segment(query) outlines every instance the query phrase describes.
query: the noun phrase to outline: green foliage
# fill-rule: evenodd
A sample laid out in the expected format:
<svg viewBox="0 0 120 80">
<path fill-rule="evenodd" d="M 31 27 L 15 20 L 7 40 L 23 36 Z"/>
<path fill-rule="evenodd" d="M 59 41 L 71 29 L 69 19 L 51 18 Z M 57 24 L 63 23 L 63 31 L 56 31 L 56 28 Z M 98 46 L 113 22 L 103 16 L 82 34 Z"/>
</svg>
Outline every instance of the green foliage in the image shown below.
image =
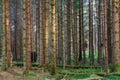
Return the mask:
<svg viewBox="0 0 120 80">
<path fill-rule="evenodd" d="M 23 76 L 25 76 L 29 74 L 29 70 L 27 69 L 26 68 L 23 72 Z"/>
<path fill-rule="evenodd" d="M 45 70 L 46 70 L 52 75 L 56 74 L 56 69 L 53 63 L 49 62 L 50 63 L 45 64 Z"/>
<path fill-rule="evenodd" d="M 14 61 L 13 63 L 13 67 L 14 65 L 19 66 L 23 66 L 23 62 L 21 61 Z"/>
<path fill-rule="evenodd" d="M 112 71 L 116 72 L 120 72 L 120 64 L 116 64 L 114 65 L 113 66 L 113 70 Z"/>
<path fill-rule="evenodd" d="M 31 73 L 26 74 L 26 76 L 30 77 L 34 76 L 38 76 L 33 72 L 29 72 Z"/>
<path fill-rule="evenodd" d="M 71 78 L 71 80 L 81 80 L 79 79 L 89 78 L 89 74 L 75 74 L 77 75 L 73 75 Z"/>
<path fill-rule="evenodd" d="M 120 80 L 120 76 L 112 75 L 108 75 L 110 76 L 106 76 L 105 75 L 104 80 Z"/>
<path fill-rule="evenodd" d="M 68 68 L 64 70 L 59 68 L 58 70 L 57 68 L 57 73 L 67 74 L 71 75 L 70 74 L 72 75 L 83 74 L 95 74 L 102 73 L 101 70 L 101 68 L 86 68 L 72 69 Z"/>
<path fill-rule="evenodd" d="M 59 80 L 63 79 L 64 75 L 65 74 L 58 74 L 54 75 L 51 75 L 46 78 L 50 79 L 54 78 L 55 80 Z"/>
</svg>

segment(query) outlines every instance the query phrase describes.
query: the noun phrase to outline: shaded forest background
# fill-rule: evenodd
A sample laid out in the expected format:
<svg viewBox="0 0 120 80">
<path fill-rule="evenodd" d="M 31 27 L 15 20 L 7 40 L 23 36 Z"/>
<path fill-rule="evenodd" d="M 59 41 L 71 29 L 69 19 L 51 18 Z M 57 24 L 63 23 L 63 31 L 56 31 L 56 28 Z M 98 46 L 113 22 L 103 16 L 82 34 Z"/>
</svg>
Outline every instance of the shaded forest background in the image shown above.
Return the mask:
<svg viewBox="0 0 120 80">
<path fill-rule="evenodd" d="M 56 70 L 57 67 L 61 67 L 65 69 L 67 67 L 75 68 L 84 67 L 102 67 L 102 68 L 108 75 L 109 71 L 110 73 L 109 68 L 112 68 L 111 71 L 118 72 L 120 72 L 120 36 L 120 1 L 118 0 L 0 0 L 0 50 L 2 70 L 6 70 L 13 65 L 17 63 L 22 64 L 24 68 L 24 74 L 28 73 L 34 63 L 36 65 L 39 67 L 50 68 L 51 72 L 54 74 Z"/>
</svg>

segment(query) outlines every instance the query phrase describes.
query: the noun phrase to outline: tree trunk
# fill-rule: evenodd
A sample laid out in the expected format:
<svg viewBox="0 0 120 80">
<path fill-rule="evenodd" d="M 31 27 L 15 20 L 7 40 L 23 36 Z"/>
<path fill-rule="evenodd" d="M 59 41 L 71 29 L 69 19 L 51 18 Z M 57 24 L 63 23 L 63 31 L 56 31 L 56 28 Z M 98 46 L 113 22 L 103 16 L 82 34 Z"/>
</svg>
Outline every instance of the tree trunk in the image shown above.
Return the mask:
<svg viewBox="0 0 120 80">
<path fill-rule="evenodd" d="M 3 34 L 2 39 L 3 37 L 2 42 L 2 68 L 3 72 L 5 69 L 6 71 L 8 67 L 7 64 L 7 60 L 6 47 L 6 34 L 5 21 L 5 0 L 2 0 L 2 36 Z"/>
<path fill-rule="evenodd" d="M 98 61 L 99 65 L 102 65 L 102 46 L 103 48 L 102 43 L 101 39 L 102 41 L 101 37 L 102 33 L 101 28 L 101 1 L 99 0 L 98 7 Z"/>
<path fill-rule="evenodd" d="M 11 67 L 12 65 L 12 58 L 11 45 L 11 36 L 10 23 L 10 0 L 6 0 L 6 4 L 5 2 L 6 8 L 6 16 L 5 14 L 6 18 L 6 23 L 5 21 L 6 25 L 6 31 L 7 33 L 6 32 L 7 40 L 7 51 L 8 63 L 8 67 Z"/>
<path fill-rule="evenodd" d="M 63 63 L 63 57 L 62 59 L 63 55 L 63 42 L 62 29 L 63 24 L 62 19 L 63 21 L 62 12 L 62 0 L 59 1 L 61 2 L 58 2 L 59 6 L 58 7 L 59 12 L 58 15 L 58 63 L 61 64 Z"/>
<path fill-rule="evenodd" d="M 55 70 L 56 67 L 56 53 L 57 55 L 56 48 L 56 33 L 57 35 L 56 31 L 57 33 L 56 28 L 56 0 L 53 0 L 52 5 L 52 19 L 53 19 L 52 23 L 53 27 L 52 35 L 52 39 L 53 43 L 52 41 L 53 47 L 53 66 Z"/>
<path fill-rule="evenodd" d="M 85 47 L 84 42 L 85 44 L 84 33 L 84 15 L 83 6 L 84 8 L 83 4 L 83 0 L 81 0 L 81 42 L 83 54 L 83 60 L 85 65 L 86 63 L 86 58 Z"/>
<path fill-rule="evenodd" d="M 31 16 L 30 9 L 31 11 L 30 4 L 30 0 L 27 0 L 27 13 L 26 11 L 27 15 L 27 20 L 26 18 L 27 26 L 27 65 L 28 71 L 31 67 Z"/>
<path fill-rule="evenodd" d="M 36 35 L 37 39 L 37 45 L 36 43 L 37 49 L 37 60 L 39 63 L 40 59 L 39 61 L 40 57 L 40 22 L 41 24 L 40 20 L 41 16 L 40 18 L 40 0 L 37 1 L 36 16 L 36 30 L 37 34 L 36 32 L 37 36 Z"/>
<path fill-rule="evenodd" d="M 107 6 L 106 0 L 104 0 L 104 28 L 105 34 L 104 32 L 105 38 L 105 68 L 106 74 L 107 76 L 109 72 L 108 71 L 108 44 L 107 40 L 108 42 L 107 29 L 107 8 L 106 4 Z"/>
<path fill-rule="evenodd" d="M 94 55 L 93 42 L 93 1 L 91 0 L 89 0 L 89 52 L 90 60 L 90 64 L 93 65 L 94 63 Z"/>
<path fill-rule="evenodd" d="M 82 39 L 81 41 L 82 35 L 82 7 L 83 3 L 82 5 L 82 0 L 80 0 L 79 3 L 79 61 L 82 61 Z"/>
<path fill-rule="evenodd" d="M 23 40 L 22 44 L 23 52 L 23 60 L 24 70 L 23 74 L 27 74 L 29 70 L 27 68 L 27 53 L 26 49 L 27 49 L 26 36 L 26 18 L 27 18 L 26 14 L 26 10 L 27 6 L 26 5 L 27 1 L 25 0 L 23 2 L 23 11 L 24 13 L 23 22 L 24 20 L 23 25 L 23 32 L 22 30 L 23 34 Z"/>
<path fill-rule="evenodd" d="M 71 12 L 71 0 L 67 0 L 67 64 L 70 65 L 71 63 L 71 22 L 70 24 L 71 20 L 71 16 L 70 18 Z"/>
<path fill-rule="evenodd" d="M 73 3 L 73 15 L 74 19 L 73 23 L 74 21 L 73 25 L 74 23 L 73 30 L 73 51 L 75 58 L 75 64 L 78 65 L 78 48 L 77 43 L 78 45 L 77 41 L 78 37 L 77 39 L 78 35 L 77 37 L 78 33 L 77 35 L 77 8 L 76 10 L 77 6 L 76 7 L 77 4 L 75 0 Z"/>
<path fill-rule="evenodd" d="M 47 0 L 45 0 L 45 63 L 46 65 L 49 61 L 48 46 L 48 28 L 49 24 L 48 26 L 49 22 L 48 20 L 50 19 L 48 19 L 49 17 L 49 12 L 48 14 L 49 10 L 48 11 L 49 7 L 49 1 Z"/>
<path fill-rule="evenodd" d="M 111 1 L 109 0 L 108 1 L 107 5 L 108 4 L 107 8 L 108 6 L 107 13 L 107 24 L 108 30 L 107 28 L 108 32 L 107 30 L 108 40 L 108 53 L 109 59 L 108 59 L 110 64 L 111 62 L 112 64 L 112 59 L 111 61 L 112 57 L 112 51 L 111 38 L 111 34 L 112 22 L 111 23 L 112 19 L 111 12 L 112 14 L 111 7 L 112 9 L 111 5 Z"/>
<path fill-rule="evenodd" d="M 114 36 L 113 41 L 114 41 L 113 44 L 113 53 L 115 54 L 112 54 L 112 62 L 114 66 L 114 71 L 118 71 L 119 73 L 120 69 L 120 56 L 119 51 L 120 53 L 119 46 L 119 40 L 120 42 L 119 37 L 119 11 L 118 13 L 119 9 L 119 0 L 113 0 L 113 4 L 114 18 L 113 16 L 114 26 L 113 24 L 114 29 L 113 30 L 114 34 L 113 38 Z"/>
</svg>

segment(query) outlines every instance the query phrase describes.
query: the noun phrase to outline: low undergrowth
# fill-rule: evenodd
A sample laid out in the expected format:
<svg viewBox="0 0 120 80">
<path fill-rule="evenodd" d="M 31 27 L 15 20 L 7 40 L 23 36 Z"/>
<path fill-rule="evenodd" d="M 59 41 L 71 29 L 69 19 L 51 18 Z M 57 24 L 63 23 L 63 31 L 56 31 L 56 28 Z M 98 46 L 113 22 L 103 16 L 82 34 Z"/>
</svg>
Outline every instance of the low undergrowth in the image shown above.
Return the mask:
<svg viewBox="0 0 120 80">
<path fill-rule="evenodd" d="M 4 71 L 0 71 L 0 80 L 60 80 L 64 79 L 69 80 L 81 80 L 91 78 L 103 78 L 105 80 L 120 80 L 120 73 L 110 73 L 107 77 L 104 72 L 104 71 L 101 70 L 101 68 L 81 68 L 77 69 L 65 68 L 67 69 L 57 68 L 56 70 L 56 74 L 54 75 L 52 75 L 46 71 L 45 73 L 43 68 L 38 68 L 36 67 L 32 68 L 28 74 L 24 76 L 22 74 L 23 70 L 20 66 L 20 68 L 18 67 L 14 67 L 10 70 L 2 72 Z"/>
</svg>

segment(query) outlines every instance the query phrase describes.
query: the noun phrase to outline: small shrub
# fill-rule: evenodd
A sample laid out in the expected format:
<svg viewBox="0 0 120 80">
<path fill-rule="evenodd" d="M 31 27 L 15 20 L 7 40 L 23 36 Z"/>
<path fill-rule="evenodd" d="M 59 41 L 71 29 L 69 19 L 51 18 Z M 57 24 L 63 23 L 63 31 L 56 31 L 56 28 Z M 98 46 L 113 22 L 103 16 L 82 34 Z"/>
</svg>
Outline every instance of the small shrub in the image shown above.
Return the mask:
<svg viewBox="0 0 120 80">
<path fill-rule="evenodd" d="M 53 63 L 47 63 L 45 66 L 45 70 L 46 70 L 52 75 L 56 74 L 56 69 Z"/>
</svg>

